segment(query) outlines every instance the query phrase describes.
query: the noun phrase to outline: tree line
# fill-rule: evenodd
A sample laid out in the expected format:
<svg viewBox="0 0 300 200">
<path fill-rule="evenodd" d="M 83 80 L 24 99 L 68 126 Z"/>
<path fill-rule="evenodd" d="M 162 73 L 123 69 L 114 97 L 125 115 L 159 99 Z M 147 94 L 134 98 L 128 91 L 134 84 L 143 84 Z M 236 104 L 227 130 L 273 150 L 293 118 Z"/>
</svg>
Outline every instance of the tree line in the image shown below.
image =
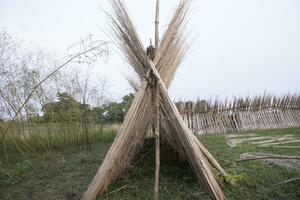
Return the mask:
<svg viewBox="0 0 300 200">
<path fill-rule="evenodd" d="M 46 104 L 42 106 L 43 116 L 38 116 L 40 115 L 30 117 L 29 120 L 37 123 L 58 122 L 78 122 L 84 118 L 90 123 L 94 123 L 98 124 L 105 123 L 109 123 L 122 122 L 135 96 L 131 93 L 122 97 L 122 99 L 120 102 L 114 101 L 108 101 L 102 105 L 93 107 L 93 106 L 79 102 L 74 97 L 67 93 L 57 93 L 57 100 Z"/>
</svg>

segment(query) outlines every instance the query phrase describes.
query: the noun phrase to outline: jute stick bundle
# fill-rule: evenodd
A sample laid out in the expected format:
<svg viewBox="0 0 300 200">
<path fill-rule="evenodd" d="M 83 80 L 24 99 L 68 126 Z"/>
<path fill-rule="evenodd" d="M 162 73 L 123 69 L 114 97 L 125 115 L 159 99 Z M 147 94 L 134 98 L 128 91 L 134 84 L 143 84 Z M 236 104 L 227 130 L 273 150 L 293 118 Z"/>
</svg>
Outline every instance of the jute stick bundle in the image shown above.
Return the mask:
<svg viewBox="0 0 300 200">
<path fill-rule="evenodd" d="M 169 126 L 162 126 L 165 137 L 170 144 L 183 156 L 188 160 L 198 177 L 206 183 L 211 195 L 215 199 L 226 199 L 217 180 L 212 171 L 213 167 L 225 175 L 226 173 L 205 147 L 200 142 L 187 127 L 183 121 L 176 107 L 169 98 L 166 88 L 170 85 L 175 73 L 187 50 L 186 39 L 183 33 L 185 25 L 185 19 L 188 13 L 190 2 L 189 0 L 181 0 L 175 11 L 169 26 L 164 35 L 155 55 L 153 63 L 149 60 L 131 21 L 123 4 L 120 0 L 111 0 L 113 10 L 113 14 L 109 16 L 112 23 L 111 29 L 114 37 L 125 56 L 136 72 L 142 82 L 135 97 L 134 101 L 125 118 L 125 120 L 116 138 L 100 168 L 83 197 L 83 199 L 93 199 L 99 194 L 103 194 L 107 189 L 108 185 L 118 177 L 128 166 L 141 147 L 145 138 L 145 133 L 149 128 L 151 119 L 153 118 L 153 105 L 151 102 L 151 90 L 150 85 L 152 77 L 148 75 L 154 73 L 155 80 L 158 80 L 159 86 L 160 107 L 164 109 L 160 110 L 161 123 Z"/>
</svg>

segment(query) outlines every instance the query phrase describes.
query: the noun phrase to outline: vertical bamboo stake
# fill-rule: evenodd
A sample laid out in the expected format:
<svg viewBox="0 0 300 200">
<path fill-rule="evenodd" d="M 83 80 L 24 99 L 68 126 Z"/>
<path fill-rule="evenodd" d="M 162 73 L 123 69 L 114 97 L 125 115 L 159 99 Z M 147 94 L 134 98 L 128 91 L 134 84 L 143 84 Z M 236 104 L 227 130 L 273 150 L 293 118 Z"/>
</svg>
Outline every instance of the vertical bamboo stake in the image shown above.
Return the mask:
<svg viewBox="0 0 300 200">
<path fill-rule="evenodd" d="M 159 124 L 159 89 L 158 84 L 156 81 L 155 92 L 152 93 L 156 96 L 154 96 L 154 120 L 155 140 L 155 168 L 154 187 L 154 193 L 153 198 L 154 200 L 158 200 L 159 183 L 160 163 L 160 143 Z M 155 25 L 155 46 L 156 50 L 158 48 L 159 40 L 159 12 L 160 2 L 161 1 L 157 0 L 156 3 Z"/>
<path fill-rule="evenodd" d="M 160 0 L 157 0 L 156 3 L 156 8 L 155 23 L 155 48 L 158 48 L 159 42 L 159 18 L 160 4 Z"/>
<path fill-rule="evenodd" d="M 154 112 L 154 120 L 155 140 L 155 169 L 154 188 L 154 194 L 153 199 L 156 200 L 158 199 L 159 183 L 160 164 L 160 142 L 159 123 L 159 88 L 157 83 L 156 83 L 154 95 L 154 107 L 155 105 Z"/>
</svg>

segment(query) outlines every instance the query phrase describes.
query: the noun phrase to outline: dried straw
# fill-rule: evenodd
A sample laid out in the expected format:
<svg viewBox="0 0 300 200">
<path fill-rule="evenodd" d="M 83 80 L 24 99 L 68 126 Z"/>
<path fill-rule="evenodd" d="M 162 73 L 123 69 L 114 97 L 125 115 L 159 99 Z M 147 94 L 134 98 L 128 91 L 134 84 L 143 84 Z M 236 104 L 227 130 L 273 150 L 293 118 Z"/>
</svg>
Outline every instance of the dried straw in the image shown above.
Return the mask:
<svg viewBox="0 0 300 200">
<path fill-rule="evenodd" d="M 153 116 L 153 109 L 151 95 L 151 89 L 148 83 L 149 76 L 148 72 L 153 71 L 160 84 L 160 105 L 164 111 L 160 113 L 162 117 L 161 124 L 165 124 L 163 132 L 170 143 L 179 151 L 181 155 L 186 157 L 196 173 L 207 185 L 211 194 L 214 199 L 226 199 L 212 171 L 212 165 L 226 176 L 225 172 L 213 157 L 190 131 L 184 123 L 176 107 L 168 96 L 166 87 L 170 85 L 175 73 L 185 54 L 189 45 L 186 45 L 186 38 L 184 32 L 185 22 L 190 6 L 190 0 L 181 0 L 174 13 L 174 15 L 157 51 L 153 64 L 148 59 L 146 53 L 131 21 L 124 5 L 121 0 L 110 0 L 113 10 L 113 14 L 109 15 L 111 22 L 111 29 L 115 40 L 128 61 L 134 69 L 139 77 L 143 81 L 127 114 L 123 124 L 116 138 L 100 168 L 82 199 L 94 199 L 98 194 L 102 194 L 106 191 L 109 184 L 113 181 L 127 168 L 134 157 L 139 151 L 143 142 Z M 172 126 L 172 130 L 167 128 Z"/>
</svg>

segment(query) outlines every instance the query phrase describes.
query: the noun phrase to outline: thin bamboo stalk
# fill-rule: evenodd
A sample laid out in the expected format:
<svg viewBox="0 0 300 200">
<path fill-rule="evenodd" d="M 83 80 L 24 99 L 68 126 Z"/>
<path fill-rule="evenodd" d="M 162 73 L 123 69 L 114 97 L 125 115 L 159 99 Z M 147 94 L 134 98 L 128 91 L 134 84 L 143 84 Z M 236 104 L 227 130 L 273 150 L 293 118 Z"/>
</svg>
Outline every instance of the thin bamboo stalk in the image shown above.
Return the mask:
<svg viewBox="0 0 300 200">
<path fill-rule="evenodd" d="M 160 113 L 159 104 L 159 89 L 156 81 L 155 86 L 155 91 L 153 92 L 154 98 L 154 122 L 155 142 L 155 168 L 154 187 L 154 191 L 153 198 L 154 200 L 158 200 L 159 184 L 160 163 L 160 140 L 159 121 L 159 111 Z M 156 3 L 155 25 L 155 47 L 158 48 L 159 42 L 159 18 L 160 2 L 161 1 L 157 0 Z"/>
<path fill-rule="evenodd" d="M 155 23 L 155 47 L 158 48 L 159 44 L 159 23 L 160 7 L 160 0 L 157 0 L 156 3 L 156 8 Z"/>
</svg>

